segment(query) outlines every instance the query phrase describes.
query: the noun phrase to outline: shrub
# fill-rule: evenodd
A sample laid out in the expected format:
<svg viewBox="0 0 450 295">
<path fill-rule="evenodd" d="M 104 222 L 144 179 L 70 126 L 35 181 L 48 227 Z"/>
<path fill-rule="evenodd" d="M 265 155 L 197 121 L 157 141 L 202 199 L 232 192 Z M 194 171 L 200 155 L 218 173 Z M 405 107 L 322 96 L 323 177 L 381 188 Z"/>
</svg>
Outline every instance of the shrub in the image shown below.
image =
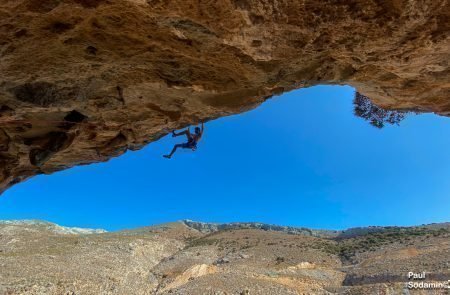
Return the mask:
<svg viewBox="0 0 450 295">
<path fill-rule="evenodd" d="M 363 95 L 358 92 L 355 92 L 354 102 L 354 111 L 355 115 L 369 121 L 372 126 L 379 128 L 383 128 L 386 123 L 398 125 L 405 117 L 408 112 L 392 110 L 387 110 L 373 104 L 371 100 L 367 97 Z"/>
</svg>

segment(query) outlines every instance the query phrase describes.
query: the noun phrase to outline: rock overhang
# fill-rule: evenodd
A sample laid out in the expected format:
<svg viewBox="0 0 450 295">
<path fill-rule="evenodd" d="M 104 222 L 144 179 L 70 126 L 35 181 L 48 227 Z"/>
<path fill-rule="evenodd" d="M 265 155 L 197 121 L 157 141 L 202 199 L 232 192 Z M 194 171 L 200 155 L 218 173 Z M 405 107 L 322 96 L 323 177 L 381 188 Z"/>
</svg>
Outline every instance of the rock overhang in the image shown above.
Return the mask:
<svg viewBox="0 0 450 295">
<path fill-rule="evenodd" d="M 385 108 L 427 111 L 445 115 L 450 115 L 448 59 L 450 54 L 448 0 L 415 2 L 394 0 L 379 2 L 364 0 L 342 1 L 316 1 L 231 0 L 212 2 L 208 1 L 54 0 L 7 0 L 0 3 L 0 76 L 0 186 L 2 190 L 36 174 L 53 172 L 79 165 L 105 161 L 130 149 L 138 149 L 177 128 L 255 108 L 269 97 L 294 89 L 321 84 L 349 84 Z"/>
</svg>

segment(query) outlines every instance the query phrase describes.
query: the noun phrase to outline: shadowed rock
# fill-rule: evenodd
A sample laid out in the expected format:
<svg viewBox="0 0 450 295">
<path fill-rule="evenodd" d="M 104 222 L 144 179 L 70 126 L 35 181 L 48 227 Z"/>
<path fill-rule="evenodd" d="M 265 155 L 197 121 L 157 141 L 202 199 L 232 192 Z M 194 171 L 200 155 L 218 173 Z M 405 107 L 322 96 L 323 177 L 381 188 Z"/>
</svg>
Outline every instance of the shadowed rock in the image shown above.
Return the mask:
<svg viewBox="0 0 450 295">
<path fill-rule="evenodd" d="M 258 0 L 202 1 L 73 0 L 69 1 L 49 0 L 17 0 L 0 2 L 0 106 L 7 106 L 15 111 L 8 114 L 8 119 L 23 119 L 40 122 L 11 127 L 0 125 L 10 136 L 8 157 L 15 159 L 8 166 L 9 176 L 0 182 L 0 191 L 24 178 L 23 171 L 41 173 L 38 167 L 29 164 L 27 157 L 31 155 L 35 164 L 45 163 L 46 171 L 54 171 L 79 164 L 105 161 L 129 148 L 137 149 L 177 128 L 255 108 L 271 96 L 295 89 L 321 84 L 351 85 L 381 108 L 419 111 L 450 115 L 449 66 L 450 54 L 448 0 L 403 1 L 335 0 L 278 1 Z M 75 110 L 89 118 L 89 124 L 77 124 L 77 140 L 62 155 L 25 145 L 22 138 L 69 130 L 62 123 L 67 113 Z"/>
<path fill-rule="evenodd" d="M 69 137 L 66 133 L 62 132 L 53 132 L 46 135 L 43 138 L 28 140 L 29 145 L 33 146 L 35 142 L 45 142 L 41 146 L 37 148 L 33 148 L 30 152 L 30 163 L 35 166 L 40 167 L 46 163 L 54 154 L 60 151 L 68 145 Z"/>
</svg>

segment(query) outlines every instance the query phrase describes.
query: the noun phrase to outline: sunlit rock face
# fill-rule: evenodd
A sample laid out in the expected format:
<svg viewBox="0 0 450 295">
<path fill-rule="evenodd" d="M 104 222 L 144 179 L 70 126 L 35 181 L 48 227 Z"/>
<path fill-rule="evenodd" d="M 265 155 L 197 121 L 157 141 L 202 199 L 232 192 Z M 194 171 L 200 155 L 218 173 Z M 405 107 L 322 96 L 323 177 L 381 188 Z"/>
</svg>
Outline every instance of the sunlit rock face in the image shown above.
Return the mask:
<svg viewBox="0 0 450 295">
<path fill-rule="evenodd" d="M 177 128 L 254 108 L 273 95 L 298 88 L 321 84 L 350 84 L 382 107 L 434 112 L 445 115 L 450 115 L 449 82 L 449 2 L 444 0 L 405 1 L 399 0 L 374 1 L 368 0 L 333 1 L 240 0 L 206 1 L 172 0 L 1 0 L 0 6 L 0 186 L 2 190 L 33 175 L 53 172 L 77 165 L 105 161 L 130 149 L 138 149 Z"/>
</svg>

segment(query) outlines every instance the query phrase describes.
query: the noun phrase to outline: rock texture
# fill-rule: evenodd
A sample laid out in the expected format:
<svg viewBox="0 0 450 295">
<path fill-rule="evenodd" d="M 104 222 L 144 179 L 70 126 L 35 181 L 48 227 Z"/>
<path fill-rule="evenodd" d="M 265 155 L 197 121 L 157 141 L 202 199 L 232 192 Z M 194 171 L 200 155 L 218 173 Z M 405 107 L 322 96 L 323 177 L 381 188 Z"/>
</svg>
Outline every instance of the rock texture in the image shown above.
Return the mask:
<svg viewBox="0 0 450 295">
<path fill-rule="evenodd" d="M 446 282 L 450 274 L 450 224 L 439 224 L 417 227 L 363 228 L 346 231 L 313 231 L 323 237 L 315 237 L 303 228 L 294 233 L 292 228 L 264 224 L 238 223 L 222 225 L 180 222 L 119 232 L 100 233 L 96 230 L 83 230 L 63 227 L 43 222 L 0 222 L 0 294 L 72 295 L 77 294 L 135 294 L 234 295 L 341 294 L 384 294 L 388 295 L 407 294 L 447 294 L 445 289 L 427 290 L 407 290 L 405 286 L 408 271 L 427 271 L 425 282 Z"/>
<path fill-rule="evenodd" d="M 135 150 L 177 128 L 254 108 L 273 95 L 298 88 L 321 84 L 350 84 L 385 108 L 411 109 L 450 115 L 449 84 L 449 42 L 450 8 L 447 0 L 410 1 L 406 0 L 304 0 L 298 1 L 276 0 L 170 1 L 148 0 L 2 0 L 0 4 L 0 188 L 4 189 L 38 173 L 50 173 L 77 165 L 103 161 L 123 153 L 128 149 Z"/>
</svg>

